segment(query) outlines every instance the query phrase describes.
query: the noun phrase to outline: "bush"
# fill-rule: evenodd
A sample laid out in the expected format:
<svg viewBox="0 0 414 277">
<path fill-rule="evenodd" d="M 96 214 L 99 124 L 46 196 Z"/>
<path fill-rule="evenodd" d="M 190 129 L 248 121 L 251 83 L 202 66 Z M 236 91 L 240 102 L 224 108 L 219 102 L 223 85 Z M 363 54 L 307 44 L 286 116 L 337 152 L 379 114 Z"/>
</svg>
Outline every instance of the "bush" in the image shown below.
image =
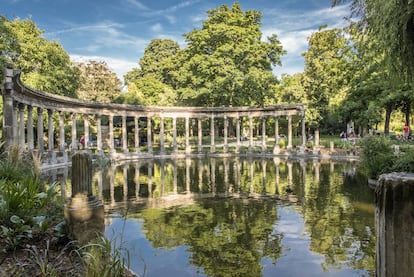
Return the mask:
<svg viewBox="0 0 414 277">
<path fill-rule="evenodd" d="M 391 147 L 391 143 L 390 139 L 382 136 L 369 136 L 361 139 L 359 143 L 362 149 L 361 154 L 361 163 L 365 172 L 369 178 L 377 179 L 379 175 L 383 173 L 390 172 L 393 165 L 393 161 L 394 157 L 393 151 Z"/>
</svg>

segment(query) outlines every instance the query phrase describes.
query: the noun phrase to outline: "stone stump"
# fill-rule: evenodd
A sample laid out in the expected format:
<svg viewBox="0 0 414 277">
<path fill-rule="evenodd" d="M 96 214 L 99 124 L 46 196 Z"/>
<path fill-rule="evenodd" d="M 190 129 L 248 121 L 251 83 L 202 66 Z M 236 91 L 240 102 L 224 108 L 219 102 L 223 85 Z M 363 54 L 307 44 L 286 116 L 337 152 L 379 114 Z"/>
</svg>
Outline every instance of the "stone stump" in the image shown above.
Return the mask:
<svg viewBox="0 0 414 277">
<path fill-rule="evenodd" d="M 85 151 L 81 151 L 72 156 L 72 196 L 64 210 L 65 218 L 68 228 L 70 238 L 78 241 L 82 244 L 87 243 L 98 236 L 103 234 L 104 230 L 104 209 L 101 201 L 92 194 L 92 159 L 90 153 Z"/>
<path fill-rule="evenodd" d="M 376 189 L 376 236 L 377 240 L 376 253 L 376 276 L 381 277 L 400 277 L 413 276 L 414 272 L 414 174 L 402 173 L 393 173 L 381 175 Z"/>
</svg>

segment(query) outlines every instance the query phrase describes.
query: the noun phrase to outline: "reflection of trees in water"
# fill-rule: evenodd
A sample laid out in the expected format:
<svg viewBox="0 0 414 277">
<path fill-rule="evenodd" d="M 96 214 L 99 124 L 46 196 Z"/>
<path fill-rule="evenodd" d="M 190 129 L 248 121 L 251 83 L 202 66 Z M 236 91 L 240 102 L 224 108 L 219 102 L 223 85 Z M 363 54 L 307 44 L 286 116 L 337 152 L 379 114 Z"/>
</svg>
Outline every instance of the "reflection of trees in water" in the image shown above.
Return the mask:
<svg viewBox="0 0 414 277">
<path fill-rule="evenodd" d="M 281 254 L 281 241 L 282 235 L 274 232 L 273 225 L 277 218 L 277 209 L 274 201 L 223 199 L 219 200 L 200 201 L 199 204 L 183 207 L 174 207 L 168 210 L 154 209 L 147 209 L 138 216 L 145 219 L 144 228 L 147 238 L 154 247 L 173 247 L 187 244 L 190 254 L 190 262 L 196 266 L 203 269 L 205 274 L 212 276 L 261 276 L 262 268 L 260 263 L 262 258 L 266 257 L 276 262 Z"/>
<path fill-rule="evenodd" d="M 142 213 L 146 221 L 147 236 L 155 247 L 174 247 L 180 245 L 189 245 L 192 263 L 203 268 L 208 275 L 225 276 L 226 272 L 242 274 L 245 270 L 253 275 L 260 272 L 260 258 L 271 257 L 276 261 L 280 254 L 280 234 L 272 235 L 273 229 L 271 225 L 276 219 L 275 201 L 269 206 L 276 199 L 297 199 L 302 208 L 306 229 L 311 239 L 310 250 L 325 256 L 324 270 L 347 268 L 366 270 L 374 273 L 375 257 L 374 203 L 372 191 L 367 187 L 365 178 L 355 171 L 352 164 L 331 163 L 316 161 L 286 161 L 275 159 L 258 159 L 227 158 L 223 159 L 183 159 L 159 161 L 152 160 L 132 163 L 113 168 L 105 173 L 101 180 L 101 198 L 106 203 L 122 203 L 127 199 L 132 202 L 139 201 L 148 207 L 171 207 L 167 210 L 149 208 Z M 204 197 L 210 198 L 223 197 L 224 199 L 210 203 Z M 267 202 L 263 202 L 261 196 L 274 196 Z M 262 201 L 247 201 L 253 197 Z M 249 269 L 242 267 L 250 264 Z M 265 209 L 262 215 L 259 209 Z M 241 198 L 236 200 L 227 197 Z M 242 210 L 245 204 L 246 210 Z"/>
<path fill-rule="evenodd" d="M 357 176 L 351 181 L 349 176 L 344 177 L 341 173 L 341 167 L 333 171 L 327 165 L 321 165 L 319 178 L 320 177 L 319 181 L 308 177 L 305 189 L 303 212 L 305 219 L 307 231 L 311 238 L 310 250 L 325 255 L 324 269 L 350 267 L 356 269 L 367 270 L 374 275 L 375 265 L 375 223 L 373 194 L 366 185 L 362 186 L 357 184 L 366 184 L 366 180 L 361 179 L 361 176 Z M 311 176 L 315 176 L 311 170 Z"/>
</svg>

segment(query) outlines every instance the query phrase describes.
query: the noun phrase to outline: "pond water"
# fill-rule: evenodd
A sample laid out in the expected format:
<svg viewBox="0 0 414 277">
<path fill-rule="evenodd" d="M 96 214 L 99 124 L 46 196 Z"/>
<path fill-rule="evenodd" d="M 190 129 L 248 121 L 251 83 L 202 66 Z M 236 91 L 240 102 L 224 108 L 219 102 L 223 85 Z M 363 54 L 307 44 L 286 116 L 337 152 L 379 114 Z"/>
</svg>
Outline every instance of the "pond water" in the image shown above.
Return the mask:
<svg viewBox="0 0 414 277">
<path fill-rule="evenodd" d="M 111 166 L 94 172 L 94 193 L 104 202 L 106 214 L 105 234 L 128 260 L 130 269 L 141 276 L 370 276 L 375 276 L 375 211 L 373 191 L 367 186 L 367 181 L 356 169 L 356 163 L 342 162 L 266 159 L 219 158 L 213 159 L 147 160 Z"/>
</svg>

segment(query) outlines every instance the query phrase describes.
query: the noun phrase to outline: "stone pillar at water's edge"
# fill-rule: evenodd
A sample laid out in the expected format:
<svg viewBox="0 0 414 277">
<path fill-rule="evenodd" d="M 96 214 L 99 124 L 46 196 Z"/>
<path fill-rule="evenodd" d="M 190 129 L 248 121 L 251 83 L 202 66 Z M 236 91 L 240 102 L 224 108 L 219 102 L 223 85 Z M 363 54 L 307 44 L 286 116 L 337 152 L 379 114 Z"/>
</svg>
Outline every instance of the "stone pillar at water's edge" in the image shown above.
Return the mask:
<svg viewBox="0 0 414 277">
<path fill-rule="evenodd" d="M 87 243 L 98 236 L 103 234 L 104 230 L 104 209 L 102 203 L 92 193 L 92 159 L 90 154 L 86 151 L 81 151 L 72 156 L 72 196 L 68 204 L 65 205 L 65 219 L 68 227 L 69 235 L 71 239 L 77 240 L 81 243 Z"/>
<path fill-rule="evenodd" d="M 413 276 L 414 272 L 414 174 L 402 173 L 385 174 L 380 176 L 376 190 L 376 237 L 377 241 L 376 254 L 376 276 L 381 277 L 400 277 Z"/>
</svg>

